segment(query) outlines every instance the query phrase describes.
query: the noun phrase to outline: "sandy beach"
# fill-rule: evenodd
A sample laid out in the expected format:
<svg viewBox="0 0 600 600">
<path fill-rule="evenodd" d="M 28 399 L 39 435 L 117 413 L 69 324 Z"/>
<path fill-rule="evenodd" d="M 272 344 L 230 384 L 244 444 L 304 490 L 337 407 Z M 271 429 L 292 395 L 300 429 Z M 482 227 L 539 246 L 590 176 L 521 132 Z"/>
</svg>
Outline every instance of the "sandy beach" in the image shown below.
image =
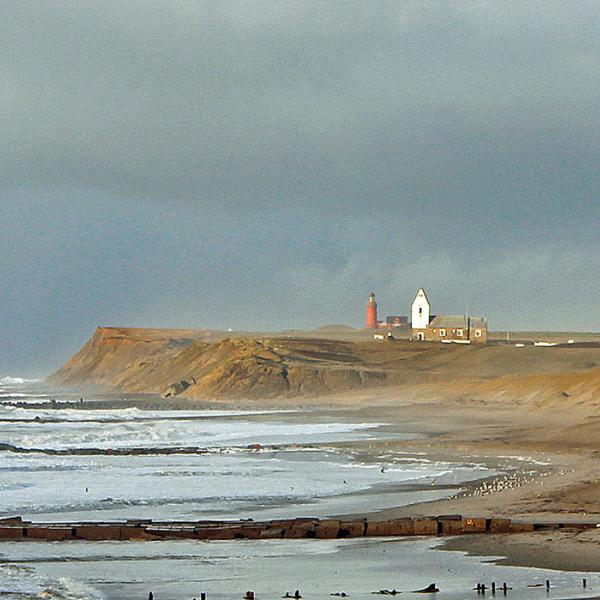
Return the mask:
<svg viewBox="0 0 600 600">
<path fill-rule="evenodd" d="M 594 422 L 593 415 L 570 414 L 570 420 L 562 414 L 560 428 L 552 411 L 523 406 L 445 400 L 438 403 L 420 402 L 390 405 L 392 397 L 384 396 L 385 406 L 358 409 L 358 413 L 374 417 L 386 415 L 388 419 L 413 431 L 423 433 L 425 437 L 401 442 L 404 447 L 410 447 L 416 452 L 453 459 L 477 459 L 493 465 L 499 458 L 514 457 L 518 472 L 507 483 L 503 477 L 469 485 L 466 491 L 452 498 L 385 511 L 370 517 L 382 517 L 451 514 L 462 514 L 476 516 L 504 516 L 529 522 L 550 523 L 600 522 L 600 473 L 595 428 L 587 425 Z M 565 570 L 597 571 L 600 563 L 600 530 L 582 532 L 566 529 L 546 530 L 528 534 L 483 536 L 462 536 L 448 540 L 443 548 L 467 552 L 477 556 L 502 555 L 498 563 Z M 518 466 L 521 459 L 524 470 L 530 470 L 532 460 L 537 467 L 535 475 L 520 475 Z"/>
<path fill-rule="evenodd" d="M 452 388 L 441 395 L 439 386 L 416 385 L 397 388 L 383 388 L 328 397 L 328 408 L 323 407 L 323 399 L 303 400 L 303 408 L 319 406 L 319 410 L 342 412 L 345 418 L 390 423 L 400 431 L 422 434 L 415 439 L 374 443 L 353 442 L 352 446 L 373 453 L 397 449 L 449 460 L 479 460 L 493 466 L 500 460 L 512 459 L 517 471 L 507 484 L 502 477 L 467 485 L 463 493 L 447 499 L 401 507 L 367 515 L 371 518 L 388 518 L 402 516 L 461 514 L 473 516 L 504 516 L 529 522 L 552 523 L 600 522 L 600 454 L 598 450 L 598 424 L 596 403 L 548 403 L 541 406 L 522 397 L 516 400 L 505 394 L 454 394 Z M 575 532 L 567 528 L 518 535 L 462 536 L 448 540 L 444 547 L 481 556 L 502 555 L 501 564 L 581 571 L 596 571 L 600 569 L 600 531 Z M 270 401 L 269 407 L 285 404 Z M 530 474 L 533 464 L 536 474 Z"/>
<path fill-rule="evenodd" d="M 466 484 L 462 493 L 447 499 L 400 507 L 366 515 L 370 518 L 381 519 L 402 516 L 461 514 L 472 516 L 504 516 L 529 522 L 546 523 L 600 522 L 600 463 L 597 447 L 595 407 L 589 403 L 561 410 L 553 405 L 541 407 L 526 401 L 513 401 L 505 396 L 440 394 L 438 386 L 416 385 L 393 388 L 380 388 L 291 402 L 287 399 L 238 402 L 210 402 L 211 407 L 280 409 L 284 407 L 305 411 L 308 419 L 318 422 L 325 416 L 337 415 L 347 420 L 387 423 L 391 431 L 419 434 L 413 439 L 337 443 L 374 456 L 386 451 L 412 452 L 434 458 L 459 462 L 476 460 L 491 466 L 508 461 L 515 467 L 512 475 Z M 566 528 L 518 535 L 464 536 L 448 540 L 443 548 L 485 556 L 503 556 L 497 561 L 504 564 L 576 571 L 596 571 L 600 562 L 600 531 L 575 532 Z M 105 408 L 130 404 L 147 408 L 207 408 L 207 403 L 191 399 L 131 398 L 127 401 L 110 399 L 93 405 Z"/>
</svg>

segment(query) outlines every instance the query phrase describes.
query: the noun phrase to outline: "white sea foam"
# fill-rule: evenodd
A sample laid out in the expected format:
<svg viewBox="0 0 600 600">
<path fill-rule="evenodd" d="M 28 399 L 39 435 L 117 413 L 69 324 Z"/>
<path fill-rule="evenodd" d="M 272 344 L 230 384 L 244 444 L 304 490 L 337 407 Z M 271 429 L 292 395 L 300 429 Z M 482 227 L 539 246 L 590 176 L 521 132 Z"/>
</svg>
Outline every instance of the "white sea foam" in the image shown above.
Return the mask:
<svg viewBox="0 0 600 600">
<path fill-rule="evenodd" d="M 296 410 L 196 410 L 192 411 L 176 410 L 144 410 L 133 407 L 123 409 L 119 408 L 95 410 L 73 408 L 49 409 L 31 409 L 27 407 L 0 404 L 0 418 L 31 419 L 36 417 L 53 421 L 96 422 L 110 421 L 161 420 L 212 419 L 220 417 L 239 417 L 255 415 L 282 414 L 294 414 Z M 10 395 L 29 398 L 49 398 L 48 394 L 38 394 L 20 393 Z"/>
<path fill-rule="evenodd" d="M 62 577 L 55 579 L 37 574 L 31 567 L 12 564 L 1 564 L 0 569 L 0 598 L 13 598 L 24 600 L 46 598 L 54 600 L 100 600 L 103 596 L 99 591 L 84 583 L 67 577 Z"/>
<path fill-rule="evenodd" d="M 0 398 L 13 398 L 17 399 L 26 398 L 49 398 L 48 394 L 37 394 L 17 392 L 13 392 L 2 390 L 0 393 Z"/>
<path fill-rule="evenodd" d="M 144 447 L 148 448 L 190 446 L 207 447 L 256 444 L 281 444 L 338 441 L 368 437 L 368 431 L 375 428 L 377 424 L 351 423 L 291 423 L 283 421 L 263 421 L 220 419 L 182 420 L 175 418 L 160 420 L 148 420 L 134 419 L 115 422 L 67 420 L 63 422 L 5 422 L 0 432 L 0 442 L 24 448 L 51 449 L 95 448 L 106 449 Z"/>
<path fill-rule="evenodd" d="M 336 447 L 337 442 L 392 436 L 378 424 L 308 419 L 292 411 L 146 411 L 134 408 L 107 410 L 80 409 L 40 410 L 0 405 L 0 442 L 31 449 L 118 448 L 122 449 L 197 446 L 208 450 L 207 454 L 95 455 L 0 452 L 0 516 L 19 514 L 26 518 L 57 521 L 102 520 L 142 517 L 154 519 L 253 518 L 278 518 L 306 515 L 322 516 L 383 509 L 420 500 L 434 500 L 449 493 L 439 487 L 493 474 L 480 464 L 453 464 L 389 451 L 363 462 L 364 453 Z M 198 566 L 198 546 L 120 544 L 117 549 L 108 542 L 79 544 L 2 545 L 0 563 L 32 552 L 42 560 L 32 563 L 34 572 L 0 570 L 0 589 L 15 591 L 11 599 L 97 600 L 99 587 L 110 598 L 147 597 L 149 589 L 161 590 L 157 597 L 190 597 L 197 592 L 197 580 L 189 584 L 185 594 L 172 594 L 171 586 L 183 579 L 180 572 L 174 579 L 170 571 L 187 559 L 180 552 L 192 548 L 188 563 Z M 252 563 L 279 560 L 283 551 L 296 558 L 297 548 L 291 540 L 285 549 L 271 545 L 201 545 L 208 553 L 200 559 L 204 582 L 206 569 L 213 568 L 222 582 L 224 571 Z M 301 546 L 305 560 L 313 553 L 338 553 L 337 541 Z M 40 392 L 40 387 L 23 385 L 17 393 Z M 127 583 L 127 589 L 116 594 L 115 581 Z M 267 449 L 254 452 L 247 447 L 256 443 Z M 114 553 L 122 553 L 122 563 L 115 563 Z M 163 583 L 156 588 L 158 570 Z M 74 558 L 56 560 L 57 554 Z M 143 558 L 148 551 L 153 559 Z M 105 568 L 110 556 L 110 570 Z"/>
<path fill-rule="evenodd" d="M 244 517 L 251 514 L 286 516 L 297 513 L 304 505 L 312 514 L 336 511 L 336 498 L 347 498 L 339 506 L 347 507 L 352 495 L 382 485 L 428 485 L 437 482 L 452 483 L 481 476 L 479 465 L 452 465 L 391 453 L 384 454 L 375 462 L 362 462 L 361 453 L 341 452 L 329 446 L 338 442 L 381 437 L 380 424 L 337 421 L 306 422 L 301 412 L 256 410 L 148 411 L 135 408 L 104 410 L 82 409 L 40 410 L 0 405 L 0 442 L 27 449 L 68 451 L 78 449 L 111 449 L 195 447 L 206 449 L 209 454 L 99 455 L 62 455 L 3 453 L 0 471 L 4 494 L 0 494 L 0 514 L 20 514 L 44 518 L 84 519 L 89 518 L 125 518 L 143 515 L 152 518 Z M 252 453 L 246 448 L 256 444 L 269 449 Z M 36 391 L 33 385 L 22 392 Z M 389 495 L 388 502 L 397 502 Z"/>
<path fill-rule="evenodd" d="M 60 456 L 3 454 L 0 478 L 11 492 L 0 496 L 0 514 L 21 514 L 50 519 L 125 518 L 143 515 L 149 518 L 218 518 L 224 514 L 230 518 L 256 515 L 272 517 L 292 515 L 301 512 L 312 514 L 332 514 L 340 510 L 334 499 L 344 497 L 344 507 L 353 502 L 351 494 L 382 485 L 411 485 L 421 483 L 427 491 L 435 481 L 439 486 L 481 477 L 486 471 L 482 465 L 451 465 L 442 462 L 425 464 L 418 461 L 400 468 L 391 465 L 382 472 L 379 465 L 357 462 L 350 456 L 337 451 L 313 449 L 301 454 L 286 451 L 221 453 L 205 455 L 105 456 Z M 393 505 L 404 502 L 396 495 L 389 495 L 383 500 Z"/>
<path fill-rule="evenodd" d="M 32 379 L 17 377 L 6 376 L 0 378 L 0 385 L 23 385 L 40 382 L 40 379 Z"/>
</svg>

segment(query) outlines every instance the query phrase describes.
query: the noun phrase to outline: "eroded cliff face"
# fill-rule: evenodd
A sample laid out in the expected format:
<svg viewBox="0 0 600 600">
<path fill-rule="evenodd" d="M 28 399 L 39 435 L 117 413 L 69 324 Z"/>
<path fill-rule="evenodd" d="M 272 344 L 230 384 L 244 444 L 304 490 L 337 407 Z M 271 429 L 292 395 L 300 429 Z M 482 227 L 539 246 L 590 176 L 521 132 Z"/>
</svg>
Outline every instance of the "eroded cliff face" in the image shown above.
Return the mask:
<svg viewBox="0 0 600 600">
<path fill-rule="evenodd" d="M 249 334 L 244 338 L 224 338 L 225 333 L 194 330 L 109 328 L 98 328 L 90 340 L 60 369 L 49 378 L 50 383 L 65 386 L 99 386 L 108 390 L 214 400 L 268 399 L 325 396 L 376 386 L 399 384 L 423 386 L 428 397 L 446 397 L 527 401 L 535 408 L 547 404 L 574 407 L 579 401 L 600 406 L 600 347 L 524 348 L 496 345 L 461 346 L 429 343 L 354 341 L 285 336 L 265 338 Z"/>
<path fill-rule="evenodd" d="M 128 389 L 126 383 L 137 371 L 150 371 L 161 364 L 167 363 L 181 352 L 182 348 L 192 344 L 196 333 L 183 330 L 141 329 L 109 327 L 99 327 L 85 345 L 62 367 L 48 378 L 49 383 L 65 386 L 87 385 L 103 387 L 109 389 Z M 151 381 L 139 385 L 139 389 L 130 391 L 155 391 Z"/>
<path fill-rule="evenodd" d="M 251 399 L 318 395 L 341 392 L 386 382 L 389 376 L 385 369 L 369 364 L 360 355 L 360 345 L 325 340 L 263 339 L 227 339 L 211 342 L 203 341 L 201 335 L 167 330 L 139 330 L 119 328 L 98 328 L 90 341 L 59 370 L 48 378 L 49 382 L 63 386 L 92 385 L 108 389 L 140 393 L 156 393 L 166 396 L 180 395 L 184 397 L 214 399 L 228 398 Z"/>
</svg>

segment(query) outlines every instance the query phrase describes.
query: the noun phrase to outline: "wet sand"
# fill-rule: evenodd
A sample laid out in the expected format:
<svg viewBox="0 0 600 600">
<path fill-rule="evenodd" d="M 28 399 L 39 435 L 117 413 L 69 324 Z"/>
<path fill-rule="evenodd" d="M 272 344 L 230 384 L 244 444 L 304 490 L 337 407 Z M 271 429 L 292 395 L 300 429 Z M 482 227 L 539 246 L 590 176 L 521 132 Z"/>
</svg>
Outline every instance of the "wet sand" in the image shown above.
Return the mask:
<svg viewBox="0 0 600 600">
<path fill-rule="evenodd" d="M 455 497 L 383 511 L 379 517 L 455 514 L 479 516 L 505 516 L 517 520 L 540 523 L 555 523 L 600 522 L 600 461 L 595 430 L 586 428 L 577 436 L 577 415 L 560 419 L 561 425 L 546 411 L 523 410 L 513 406 L 472 406 L 446 402 L 441 404 L 420 404 L 384 409 L 395 423 L 403 423 L 413 431 L 428 433 L 427 437 L 403 442 L 404 447 L 453 460 L 480 460 L 490 465 L 511 456 L 517 471 L 507 482 L 503 477 L 467 485 L 464 492 Z M 579 571 L 600 571 L 600 530 L 582 532 L 567 529 L 545 530 L 529 534 L 480 536 L 461 536 L 450 539 L 443 545 L 445 549 L 467 552 L 477 556 L 504 556 L 496 562 L 508 565 Z M 366 410 L 378 414 L 381 409 Z M 571 429 L 573 437 L 564 434 Z"/>
<path fill-rule="evenodd" d="M 502 555 L 506 558 L 494 559 L 494 563 L 515 566 L 532 567 L 565 571 L 600 571 L 600 531 L 596 530 L 582 531 L 563 529 L 552 531 L 541 531 L 533 533 L 508 535 L 464 536 L 446 539 L 442 547 L 443 549 L 465 552 L 469 555 L 481 557 Z"/>
</svg>

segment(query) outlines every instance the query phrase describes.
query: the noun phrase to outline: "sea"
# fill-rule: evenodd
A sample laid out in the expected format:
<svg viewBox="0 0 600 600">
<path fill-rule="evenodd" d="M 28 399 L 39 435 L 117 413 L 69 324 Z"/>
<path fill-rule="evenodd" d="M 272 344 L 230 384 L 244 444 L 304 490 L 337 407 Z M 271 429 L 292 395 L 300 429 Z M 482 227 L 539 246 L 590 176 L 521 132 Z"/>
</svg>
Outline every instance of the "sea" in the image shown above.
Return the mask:
<svg viewBox="0 0 600 600">
<path fill-rule="evenodd" d="M 143 410 L 123 401 L 124 408 L 106 408 L 106 397 L 82 396 L 78 390 L 62 391 L 33 380 L 0 376 L 0 518 L 18 515 L 36 521 L 99 521 L 135 518 L 162 520 L 261 519 L 361 514 L 457 494 L 467 483 L 508 473 L 515 463 L 490 465 L 478 460 L 458 462 L 403 450 L 402 442 L 418 435 L 385 422 L 365 422 L 350 418 L 348 412 L 295 410 Z M 440 539 L 381 539 L 317 540 L 89 542 L 0 542 L 0 599 L 134 599 L 177 600 L 197 598 L 241 600 L 248 589 L 259 599 L 275 599 L 298 590 L 305 599 L 348 597 L 366 600 L 379 590 L 415 591 L 435 582 L 444 599 L 473 598 L 476 582 L 508 582 L 510 596 L 523 600 L 542 597 L 565 598 L 591 597 L 595 586 L 600 593 L 600 575 L 587 573 L 568 573 L 497 565 L 493 561 L 493 548 L 486 560 L 443 550 Z M 528 587 L 548 580 L 552 581 L 551 591 Z M 580 586 L 584 576 L 589 583 L 586 591 Z"/>
</svg>

